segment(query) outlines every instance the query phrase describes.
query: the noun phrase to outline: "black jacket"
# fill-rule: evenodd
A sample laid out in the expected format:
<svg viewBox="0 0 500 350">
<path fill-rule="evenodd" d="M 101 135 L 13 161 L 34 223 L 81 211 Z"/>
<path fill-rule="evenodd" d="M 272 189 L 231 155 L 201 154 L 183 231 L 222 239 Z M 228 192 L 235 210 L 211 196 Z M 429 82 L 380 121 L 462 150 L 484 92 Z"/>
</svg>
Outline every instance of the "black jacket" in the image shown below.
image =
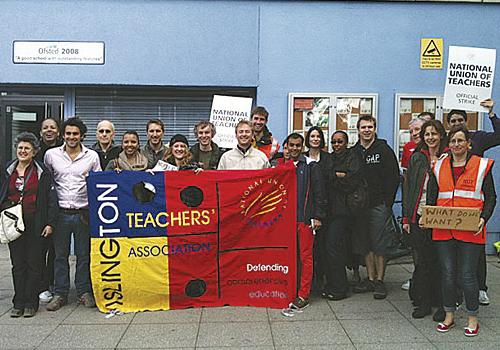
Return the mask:
<svg viewBox="0 0 500 350">
<path fill-rule="evenodd" d="M 416 215 L 422 194 L 426 176 L 432 177 L 433 175 L 428 156 L 428 151 L 424 150 L 417 151 L 411 156 L 403 185 L 403 198 L 402 207 L 404 223 L 416 223 Z M 426 191 L 426 204 L 430 204 L 429 200 L 437 198 L 437 185 L 432 185 L 432 181 L 436 179 L 428 181 Z"/>
<path fill-rule="evenodd" d="M 57 221 L 58 209 L 58 201 L 56 192 L 50 172 L 45 167 L 42 163 L 34 160 L 34 164 L 37 168 L 38 180 L 38 187 L 36 201 L 35 224 L 35 233 L 41 234 L 44 227 L 48 225 L 55 227 Z M 10 177 L 17 165 L 17 159 L 10 162 L 2 175 L 2 181 L 0 189 L 0 203 L 3 203 L 7 196 Z"/>
<path fill-rule="evenodd" d="M 394 153 L 385 140 L 376 138 L 370 147 L 366 149 L 358 142 L 354 147 L 362 153 L 365 163 L 362 170 L 364 176 L 367 181 L 370 200 L 370 207 L 374 207 L 381 204 L 384 204 L 389 207 L 393 205 L 400 180 L 398 162 Z"/>
<path fill-rule="evenodd" d="M 40 140 L 40 148 L 36 155 L 35 154 L 35 159 L 39 161 L 41 163 L 43 163 L 45 154 L 47 151 L 47 150 L 52 148 L 61 146 L 63 143 L 63 141 L 59 139 L 55 142 L 57 143 L 53 146 L 49 146 L 42 141 L 44 140 Z"/>
<path fill-rule="evenodd" d="M 222 153 L 217 144 L 212 141 L 211 143 L 212 151 L 211 155 L 208 169 L 211 170 L 217 170 L 218 164 L 221 157 Z M 193 162 L 198 163 L 200 162 L 200 148 L 199 143 L 195 143 L 190 149 L 190 151 L 193 157 Z"/>
<path fill-rule="evenodd" d="M 331 155 L 325 151 L 321 150 L 320 153 L 320 158 L 318 162 L 317 163 L 319 166 L 321 172 L 324 177 L 325 180 L 325 184 L 329 173 L 329 169 L 328 168 Z M 304 153 L 308 158 L 309 156 L 309 151 L 308 151 Z"/>
<path fill-rule="evenodd" d="M 328 165 L 328 183 L 327 187 L 328 195 L 328 199 L 329 215 L 333 217 L 350 215 L 351 214 L 347 206 L 346 200 L 347 194 L 353 192 L 360 184 L 362 180 L 362 173 L 363 159 L 361 154 L 358 149 L 351 148 L 340 154 L 334 153 L 330 154 Z M 343 177 L 335 176 L 338 171 L 347 174 Z"/>
<path fill-rule="evenodd" d="M 118 145 L 116 145 L 112 143 L 106 152 L 104 152 L 100 146 L 99 142 L 97 142 L 92 146 L 92 150 L 96 151 L 98 153 L 100 161 L 101 169 L 106 169 L 107 166 L 110 161 L 117 158 L 122 151 L 122 147 Z"/>
<path fill-rule="evenodd" d="M 327 203 L 325 187 L 319 166 L 316 162 L 307 163 L 304 155 L 301 155 L 298 160 L 296 167 L 297 181 L 297 222 L 302 222 L 309 225 L 311 219 L 318 219 L 322 221 L 326 219 L 326 211 Z"/>
</svg>

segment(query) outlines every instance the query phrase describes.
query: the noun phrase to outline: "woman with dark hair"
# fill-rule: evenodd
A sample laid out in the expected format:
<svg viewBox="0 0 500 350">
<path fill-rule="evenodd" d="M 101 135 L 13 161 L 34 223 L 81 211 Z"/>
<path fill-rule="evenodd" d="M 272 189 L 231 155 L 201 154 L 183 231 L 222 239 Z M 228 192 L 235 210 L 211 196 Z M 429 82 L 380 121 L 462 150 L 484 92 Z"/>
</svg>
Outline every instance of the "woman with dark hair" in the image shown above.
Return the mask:
<svg viewBox="0 0 500 350">
<path fill-rule="evenodd" d="M 328 165 L 330 154 L 322 149 L 326 146 L 323 130 L 317 126 L 313 126 L 306 132 L 305 144 L 308 149 L 305 153 L 307 163 L 313 162 L 317 162 L 325 184 L 328 177 Z M 326 256 L 324 255 L 324 251 L 326 231 L 326 225 L 324 225 L 325 228 L 317 230 L 317 236 L 314 245 L 314 288 L 321 290 L 324 289 L 326 273 Z"/>
<path fill-rule="evenodd" d="M 189 150 L 189 144 L 187 139 L 184 135 L 180 134 L 175 134 L 171 139 L 169 143 L 169 148 L 162 159 L 158 161 L 152 171 L 185 170 L 202 170 L 193 162 L 191 153 Z"/>
<path fill-rule="evenodd" d="M 22 132 L 15 139 L 16 159 L 9 163 L 4 171 L 2 185 L 0 191 L 1 210 L 21 202 L 25 229 L 24 233 L 14 241 L 9 243 L 9 248 L 12 265 L 12 272 L 14 287 L 13 308 L 10 313 L 10 317 L 33 317 L 38 309 L 39 303 L 39 291 L 43 267 L 43 241 L 52 234 L 57 216 L 57 197 L 52 185 L 52 178 L 48 170 L 40 163 L 34 159 L 35 155 L 39 148 L 39 141 L 34 134 L 27 132 Z"/>
<path fill-rule="evenodd" d="M 481 212 L 477 230 L 470 231 L 451 229 L 432 229 L 432 237 L 437 248 L 441 278 L 442 295 L 445 314 L 445 320 L 437 325 L 437 332 L 447 332 L 455 325 L 454 314 L 456 310 L 456 281 L 463 290 L 466 310 L 468 314 L 468 322 L 464 330 L 465 336 L 476 336 L 479 331 L 478 315 L 479 307 L 479 289 L 477 275 L 477 267 L 480 253 L 484 248 L 486 237 L 486 223 L 493 213 L 496 203 L 496 196 L 493 178 L 491 171 L 494 161 L 470 154 L 471 137 L 464 125 L 452 127 L 448 135 L 448 144 L 452 155 L 441 158 L 434 164 L 433 169 L 438 190 L 435 202 L 437 206 L 478 208 Z"/>
<path fill-rule="evenodd" d="M 59 123 L 55 119 L 51 118 L 47 118 L 42 121 L 40 132 L 40 148 L 35 157 L 36 160 L 43 162 L 44 155 L 48 149 L 62 145 L 62 140 L 60 136 L 60 132 Z"/>
<path fill-rule="evenodd" d="M 426 205 L 428 197 L 434 196 L 435 189 L 429 186 L 429 179 L 432 174 L 431 167 L 443 153 L 446 147 L 446 132 L 441 122 L 437 120 L 429 120 L 423 124 L 420 133 L 420 141 L 409 162 L 403 187 L 403 231 L 409 234 L 409 240 L 415 254 L 415 267 L 412 279 L 411 294 L 416 307 L 412 314 L 412 318 L 422 318 L 431 313 L 431 305 L 441 303 L 439 295 L 435 290 L 439 290 L 439 278 L 436 273 L 437 255 L 432 239 L 431 230 L 420 228 L 418 223 L 422 213 L 423 205 Z"/>
<path fill-rule="evenodd" d="M 351 251 L 349 226 L 353 221 L 354 216 L 347 206 L 347 195 L 359 185 L 362 165 L 362 155 L 355 149 L 348 149 L 348 135 L 343 131 L 337 131 L 332 134 L 332 142 L 333 152 L 328 162 L 328 183 L 327 187 L 328 197 L 328 214 L 329 220 L 322 247 L 327 284 L 322 296 L 330 300 L 340 300 L 347 297 L 349 288 L 346 271 L 347 257 Z"/>
<path fill-rule="evenodd" d="M 144 156 L 140 150 L 140 142 L 138 133 L 134 130 L 129 130 L 124 133 L 122 139 L 122 150 L 116 159 L 111 160 L 107 165 L 105 170 L 113 170 L 117 171 L 126 170 L 139 171 L 146 170 L 148 165 L 148 159 Z"/>
</svg>

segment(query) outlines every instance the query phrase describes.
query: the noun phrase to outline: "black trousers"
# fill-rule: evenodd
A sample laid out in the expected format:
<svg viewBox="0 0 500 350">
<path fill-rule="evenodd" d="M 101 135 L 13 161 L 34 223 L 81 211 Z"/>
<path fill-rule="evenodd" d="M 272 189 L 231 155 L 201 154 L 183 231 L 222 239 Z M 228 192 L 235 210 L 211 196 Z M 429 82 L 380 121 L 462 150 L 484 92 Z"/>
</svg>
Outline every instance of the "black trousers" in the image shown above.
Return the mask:
<svg viewBox="0 0 500 350">
<path fill-rule="evenodd" d="M 342 294 L 346 294 L 349 288 L 346 271 L 346 254 L 350 249 L 348 236 L 349 234 L 349 216 L 338 216 L 331 219 L 326 233 L 324 250 L 325 262 L 325 269 L 327 280 L 327 286 L 326 290 L 331 293 Z"/>
<path fill-rule="evenodd" d="M 42 239 L 42 258 L 43 262 L 42 267 L 42 271 L 41 284 L 39 288 L 40 292 L 50 290 L 50 287 L 54 285 L 54 270 L 55 250 L 53 242 L 52 237 Z"/>
<path fill-rule="evenodd" d="M 24 219 L 26 228 L 25 233 L 20 237 L 9 244 L 9 248 L 12 265 L 12 274 L 14 286 L 14 296 L 12 300 L 14 308 L 21 309 L 32 307 L 38 310 L 39 301 L 38 297 L 43 265 L 42 254 L 42 243 L 44 238 L 34 231 L 34 223 L 32 219 L 25 217 Z"/>
<path fill-rule="evenodd" d="M 487 268 L 486 261 L 486 253 L 484 248 L 480 253 L 479 258 L 478 267 L 477 271 L 479 288 L 481 290 L 487 291 L 489 289 L 488 288 L 486 284 Z"/>
<path fill-rule="evenodd" d="M 410 237 L 411 244 L 416 254 L 415 267 L 412 278 L 411 295 L 412 299 L 419 305 L 425 306 L 440 305 L 441 301 L 441 295 L 439 268 L 437 251 L 431 236 L 431 230 L 427 229 L 421 229 L 418 225 L 412 223 L 410 226 Z"/>
</svg>

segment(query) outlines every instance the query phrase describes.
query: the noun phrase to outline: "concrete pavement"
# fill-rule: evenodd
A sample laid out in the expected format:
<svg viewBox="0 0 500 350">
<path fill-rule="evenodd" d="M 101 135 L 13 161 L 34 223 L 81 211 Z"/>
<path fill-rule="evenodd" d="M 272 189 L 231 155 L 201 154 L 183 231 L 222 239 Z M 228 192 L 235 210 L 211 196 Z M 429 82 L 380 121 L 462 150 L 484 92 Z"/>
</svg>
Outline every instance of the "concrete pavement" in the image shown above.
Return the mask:
<svg viewBox="0 0 500 350">
<path fill-rule="evenodd" d="M 10 261 L 7 246 L 0 245 L 0 349 L 43 349 L 47 348 L 124 349 L 169 348 L 187 349 L 244 348 L 267 349 L 492 349 L 500 350 L 500 265 L 497 257 L 488 257 L 488 271 L 489 293 L 492 303 L 480 309 L 481 332 L 477 338 L 465 338 L 462 327 L 466 320 L 463 310 L 458 312 L 457 326 L 447 334 L 440 334 L 435 331 L 435 324 L 429 316 L 418 321 L 411 318 L 412 307 L 406 292 L 400 289 L 401 283 L 410 276 L 411 264 L 404 258 L 388 267 L 386 281 L 389 294 L 386 300 L 374 300 L 371 293 L 361 295 L 355 294 L 346 300 L 332 302 L 317 298 L 313 299 L 310 308 L 292 318 L 282 317 L 280 310 L 268 309 L 229 307 L 179 310 L 130 314 L 107 318 L 95 309 L 87 309 L 76 305 L 74 293 L 70 296 L 71 304 L 56 312 L 47 312 L 43 305 L 35 317 L 14 319 L 9 317 L 13 292 Z"/>
</svg>

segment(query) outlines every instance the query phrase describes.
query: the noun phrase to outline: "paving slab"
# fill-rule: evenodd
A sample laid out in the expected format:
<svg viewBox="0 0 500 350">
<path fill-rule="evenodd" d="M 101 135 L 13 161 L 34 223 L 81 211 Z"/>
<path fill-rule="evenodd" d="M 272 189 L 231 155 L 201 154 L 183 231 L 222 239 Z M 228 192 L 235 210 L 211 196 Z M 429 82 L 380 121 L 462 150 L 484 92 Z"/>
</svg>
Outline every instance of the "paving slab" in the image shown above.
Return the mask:
<svg viewBox="0 0 500 350">
<path fill-rule="evenodd" d="M 0 345 L 0 349 L 24 349 L 33 348 L 39 345 L 42 341 L 45 338 L 51 334 L 57 326 L 49 324 L 45 325 L 33 325 L 14 324 L 10 325 L 1 325 Z"/>
<path fill-rule="evenodd" d="M 10 318 L 10 307 L 8 312 L 4 313 L 0 318 L 0 325 L 11 324 L 17 324 L 32 325 L 36 324 L 47 325 L 45 324 L 57 325 L 70 315 L 76 307 L 76 306 L 71 307 L 71 306 L 64 307 L 59 310 L 55 312 L 51 312 L 47 311 L 43 305 L 39 309 L 34 317 L 28 318 Z"/>
<path fill-rule="evenodd" d="M 176 324 L 169 323 L 165 324 L 130 324 L 117 347 L 121 349 L 126 348 L 135 348 L 139 349 L 148 348 L 181 348 L 183 347 L 194 348 L 198 330 L 198 324 L 188 324 L 182 323 Z"/>
<path fill-rule="evenodd" d="M 140 324 L 155 323 L 159 324 L 164 323 L 199 323 L 201 317 L 202 309 L 191 308 L 191 309 L 176 310 L 162 311 L 153 311 L 137 312 L 132 320 L 132 324 Z"/>
<path fill-rule="evenodd" d="M 413 342 L 411 343 L 398 343 L 368 344 L 357 344 L 356 347 L 357 350 L 415 350 L 436 350 L 436 346 L 429 342 L 417 343 Z"/>
<path fill-rule="evenodd" d="M 247 322 L 253 321 L 254 322 L 267 322 L 268 318 L 267 310 L 265 308 L 245 307 L 219 307 L 215 308 L 204 308 L 202 312 L 201 322 Z"/>
<path fill-rule="evenodd" d="M 278 350 L 333 350 L 331 349 L 340 350 L 356 350 L 356 348 L 351 344 L 329 344 L 325 345 L 304 345 L 300 346 L 288 345 L 284 345 L 276 346 L 275 349 Z"/>
<path fill-rule="evenodd" d="M 116 347 L 127 327 L 127 325 L 109 325 L 105 327 L 101 325 L 59 325 L 39 346 L 40 349 L 73 349 L 76 347 L 89 349 L 90 348 L 112 348 Z"/>
<path fill-rule="evenodd" d="M 107 314 L 102 313 L 96 308 L 88 308 L 82 305 L 77 306 L 72 311 L 61 323 L 64 324 L 82 325 L 87 324 L 95 325 L 100 324 L 129 324 L 134 317 L 134 313 L 130 313 L 121 315 L 117 315 L 113 317 L 107 318 L 104 316 Z M 57 312 L 59 312 L 65 309 L 62 309 Z"/>
<path fill-rule="evenodd" d="M 314 321 L 292 322 L 272 322 L 271 325 L 275 345 L 291 345 L 295 346 L 300 345 L 308 345 L 351 344 L 351 342 L 338 320 L 331 320 L 329 321 Z"/>
<path fill-rule="evenodd" d="M 410 322 L 405 319 L 392 320 L 392 319 L 381 319 L 377 320 L 341 320 L 339 321 L 356 347 L 360 344 L 393 343 L 396 338 L 402 343 L 413 343 L 426 342 L 427 340 Z"/>
<path fill-rule="evenodd" d="M 200 323 L 198 338 L 196 343 L 197 347 L 218 347 L 222 346 L 239 347 L 245 346 L 246 347 L 273 345 L 273 343 L 270 326 L 268 320 L 263 321 L 253 322 L 234 322 L 221 324 L 217 322 L 213 323 Z"/>
</svg>

